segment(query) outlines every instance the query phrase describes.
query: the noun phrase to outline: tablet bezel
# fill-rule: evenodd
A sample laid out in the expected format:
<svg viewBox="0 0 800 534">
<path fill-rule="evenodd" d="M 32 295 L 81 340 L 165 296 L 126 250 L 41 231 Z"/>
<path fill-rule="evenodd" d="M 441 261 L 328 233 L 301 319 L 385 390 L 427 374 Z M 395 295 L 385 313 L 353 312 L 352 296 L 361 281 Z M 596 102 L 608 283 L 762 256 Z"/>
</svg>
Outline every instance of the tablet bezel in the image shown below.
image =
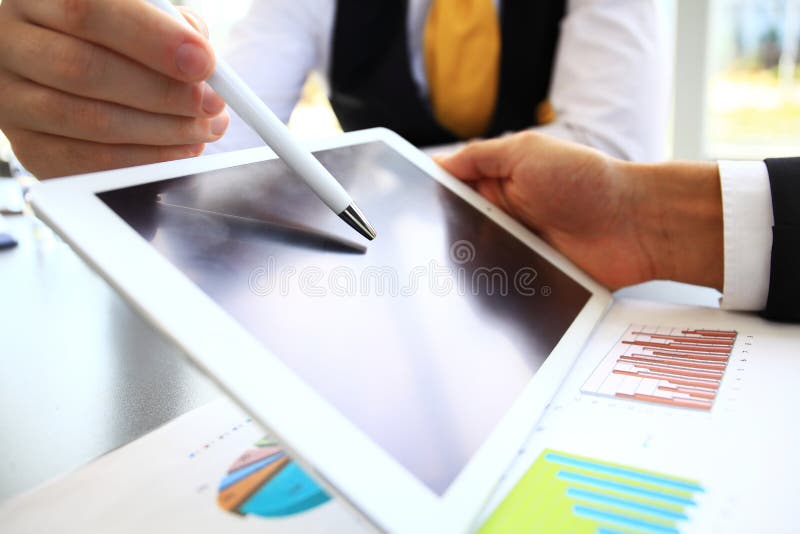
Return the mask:
<svg viewBox="0 0 800 534">
<path fill-rule="evenodd" d="M 441 497 L 433 492 L 310 387 L 223 310 L 97 197 L 96 193 L 276 158 L 267 147 L 47 181 L 33 186 L 30 199 L 36 212 L 155 326 L 184 350 L 188 357 L 282 441 L 290 453 L 331 492 L 343 498 L 376 527 L 393 532 L 461 532 L 469 530 L 573 364 L 589 335 L 611 302 L 611 294 L 542 241 L 459 180 L 452 177 L 411 144 L 387 129 L 370 129 L 309 143 L 307 148 L 316 151 L 381 140 L 566 273 L 591 293 L 589 301 L 503 418 Z"/>
</svg>

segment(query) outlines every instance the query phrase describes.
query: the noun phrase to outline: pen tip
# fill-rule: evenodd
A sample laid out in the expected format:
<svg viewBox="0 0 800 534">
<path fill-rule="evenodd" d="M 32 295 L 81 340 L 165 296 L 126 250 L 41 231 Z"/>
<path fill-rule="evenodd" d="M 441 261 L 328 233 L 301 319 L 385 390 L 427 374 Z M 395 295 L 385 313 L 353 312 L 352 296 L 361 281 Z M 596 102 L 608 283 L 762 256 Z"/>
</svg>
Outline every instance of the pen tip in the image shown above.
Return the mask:
<svg viewBox="0 0 800 534">
<path fill-rule="evenodd" d="M 358 207 L 353 203 L 340 213 L 339 217 L 364 237 L 369 240 L 373 240 L 377 234 Z"/>
</svg>

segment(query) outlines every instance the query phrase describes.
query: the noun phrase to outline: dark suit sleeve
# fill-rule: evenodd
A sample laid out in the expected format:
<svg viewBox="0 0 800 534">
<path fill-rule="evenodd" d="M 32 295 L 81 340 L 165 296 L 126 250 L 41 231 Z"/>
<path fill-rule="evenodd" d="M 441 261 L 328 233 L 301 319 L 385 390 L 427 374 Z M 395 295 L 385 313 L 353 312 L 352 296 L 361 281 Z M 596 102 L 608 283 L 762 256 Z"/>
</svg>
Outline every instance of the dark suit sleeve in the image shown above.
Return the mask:
<svg viewBox="0 0 800 534">
<path fill-rule="evenodd" d="M 800 158 L 786 158 L 782 159 L 769 159 L 765 161 L 769 173 L 774 219 L 769 291 L 767 305 L 762 315 L 770 319 L 788 321 L 800 321 Z"/>
</svg>

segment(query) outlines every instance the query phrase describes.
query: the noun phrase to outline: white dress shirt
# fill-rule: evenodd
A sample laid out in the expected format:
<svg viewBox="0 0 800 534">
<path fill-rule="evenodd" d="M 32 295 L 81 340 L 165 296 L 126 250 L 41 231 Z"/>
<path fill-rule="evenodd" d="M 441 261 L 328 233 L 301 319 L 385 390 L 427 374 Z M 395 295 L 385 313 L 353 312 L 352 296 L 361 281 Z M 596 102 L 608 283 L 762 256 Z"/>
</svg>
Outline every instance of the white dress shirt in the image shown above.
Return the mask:
<svg viewBox="0 0 800 534">
<path fill-rule="evenodd" d="M 749 162 L 720 161 L 719 165 L 723 210 L 724 240 L 724 287 L 721 307 L 732 310 L 760 310 L 765 308 L 769 289 L 772 241 L 773 213 L 770 182 L 765 162 Z"/>
<path fill-rule="evenodd" d="M 546 133 L 592 146 L 617 157 L 637 161 L 662 160 L 668 103 L 671 84 L 655 0 L 568 0 L 566 17 L 562 22 L 549 98 L 557 113 L 556 122 L 536 129 Z M 234 29 L 224 55 L 232 65 L 282 120 L 287 121 L 300 96 L 302 86 L 309 72 L 318 70 L 324 77 L 328 74 L 334 26 L 335 0 L 255 0 L 249 13 Z M 422 96 L 427 97 L 423 47 L 424 26 L 431 0 L 409 0 L 407 27 L 412 75 Z M 261 142 L 238 118 L 233 117 L 228 133 L 209 150 L 217 151 L 256 146 Z"/>
</svg>

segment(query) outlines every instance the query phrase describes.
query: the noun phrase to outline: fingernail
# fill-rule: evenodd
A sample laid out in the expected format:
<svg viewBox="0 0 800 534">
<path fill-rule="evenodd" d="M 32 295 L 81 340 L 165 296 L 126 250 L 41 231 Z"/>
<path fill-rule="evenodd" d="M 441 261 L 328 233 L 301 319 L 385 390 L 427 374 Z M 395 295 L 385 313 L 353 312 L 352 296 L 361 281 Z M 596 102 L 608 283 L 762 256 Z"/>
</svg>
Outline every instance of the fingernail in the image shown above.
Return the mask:
<svg viewBox="0 0 800 534">
<path fill-rule="evenodd" d="M 211 120 L 210 127 L 211 134 L 215 136 L 220 136 L 224 134 L 229 124 L 230 119 L 228 113 L 223 113 L 215 117 Z"/>
<path fill-rule="evenodd" d="M 219 114 L 225 106 L 224 100 L 207 84 L 203 84 L 202 107 L 203 111 L 211 116 Z"/>
<path fill-rule="evenodd" d="M 178 69 L 186 75 L 193 78 L 199 78 L 208 72 L 211 60 L 209 53 L 203 48 L 197 45 L 189 43 L 185 43 L 177 48 L 175 59 Z"/>
</svg>

